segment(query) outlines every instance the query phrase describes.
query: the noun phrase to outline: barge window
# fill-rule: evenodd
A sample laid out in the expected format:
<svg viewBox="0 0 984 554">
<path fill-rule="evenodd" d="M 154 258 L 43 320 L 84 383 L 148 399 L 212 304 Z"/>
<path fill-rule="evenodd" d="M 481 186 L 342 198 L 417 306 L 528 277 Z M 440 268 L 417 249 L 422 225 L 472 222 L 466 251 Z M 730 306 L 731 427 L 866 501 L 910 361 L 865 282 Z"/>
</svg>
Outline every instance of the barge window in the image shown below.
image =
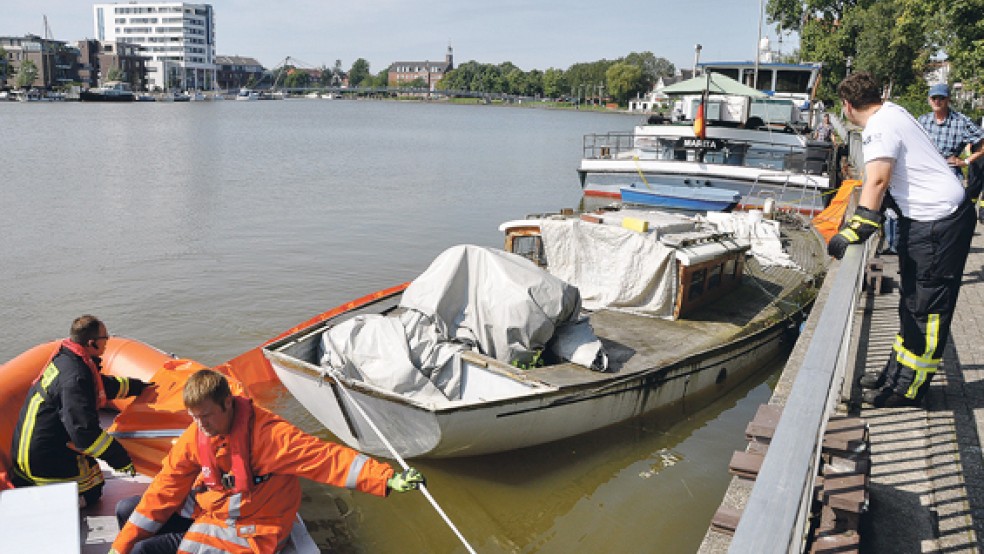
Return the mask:
<svg viewBox="0 0 984 554">
<path fill-rule="evenodd" d="M 722 265 L 719 264 L 712 267 L 710 270 L 707 280 L 707 289 L 709 290 L 714 288 L 720 286 L 721 282 L 722 270 Z"/>
<path fill-rule="evenodd" d="M 525 236 L 517 236 L 513 237 L 511 249 L 513 253 L 524 257 L 534 262 L 539 266 L 544 267 L 548 264 L 545 255 L 541 236 L 537 235 L 527 235 Z"/>
<path fill-rule="evenodd" d="M 723 274 L 728 276 L 733 279 L 736 277 L 736 263 L 734 258 L 729 258 L 725 263 L 723 267 Z"/>
<path fill-rule="evenodd" d="M 776 92 L 803 93 L 810 90 L 809 85 L 810 84 L 811 72 L 807 71 L 795 71 L 779 70 L 777 75 Z"/>
<path fill-rule="evenodd" d="M 702 295 L 704 291 L 706 275 L 706 269 L 700 269 L 702 270 L 696 271 L 692 274 L 688 295 L 688 299 L 695 299 Z"/>
</svg>

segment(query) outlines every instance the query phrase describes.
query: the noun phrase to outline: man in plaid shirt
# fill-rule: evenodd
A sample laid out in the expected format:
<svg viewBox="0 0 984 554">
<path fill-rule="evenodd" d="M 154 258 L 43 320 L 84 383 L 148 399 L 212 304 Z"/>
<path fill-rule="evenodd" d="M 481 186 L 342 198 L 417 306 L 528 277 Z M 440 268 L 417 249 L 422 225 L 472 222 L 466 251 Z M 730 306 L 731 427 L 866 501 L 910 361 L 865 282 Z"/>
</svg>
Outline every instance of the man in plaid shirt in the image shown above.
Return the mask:
<svg viewBox="0 0 984 554">
<path fill-rule="evenodd" d="M 949 104 L 950 99 L 948 85 L 941 83 L 930 86 L 929 101 L 932 111 L 923 115 L 918 118 L 919 123 L 925 128 L 931 139 L 958 177 L 963 180 L 963 167 L 967 167 L 984 154 L 984 149 L 979 148 L 984 138 L 984 132 L 965 115 L 950 109 Z M 958 157 L 969 144 L 972 152 L 965 160 Z"/>
</svg>

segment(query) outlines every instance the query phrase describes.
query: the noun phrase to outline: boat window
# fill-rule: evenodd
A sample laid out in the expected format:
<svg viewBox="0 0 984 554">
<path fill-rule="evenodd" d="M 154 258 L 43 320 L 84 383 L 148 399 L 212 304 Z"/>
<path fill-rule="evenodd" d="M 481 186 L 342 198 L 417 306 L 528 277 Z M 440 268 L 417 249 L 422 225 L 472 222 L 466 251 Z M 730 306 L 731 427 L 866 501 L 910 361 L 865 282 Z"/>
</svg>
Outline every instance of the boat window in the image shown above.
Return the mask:
<svg viewBox="0 0 984 554">
<path fill-rule="evenodd" d="M 709 290 L 720 286 L 721 282 L 722 270 L 722 265 L 714 265 L 710 270 L 707 279 L 707 289 Z"/>
<path fill-rule="evenodd" d="M 745 68 L 742 82 L 748 86 L 762 90 L 771 90 L 773 81 L 773 71 L 769 69 L 759 68 L 756 87 L 756 76 L 754 68 Z"/>
<path fill-rule="evenodd" d="M 716 72 L 720 73 L 730 78 L 740 82 L 739 72 L 739 68 L 715 68 L 710 70 Z"/>
<path fill-rule="evenodd" d="M 706 276 L 706 269 L 700 269 L 702 270 L 696 271 L 692 274 L 691 279 L 688 296 L 688 299 L 693 299 L 697 298 L 703 294 Z"/>
<path fill-rule="evenodd" d="M 531 260 L 539 266 L 545 267 L 547 264 L 542 242 L 542 238 L 538 235 L 526 235 L 522 236 L 514 236 L 511 247 L 512 253 L 517 254 Z"/>
<path fill-rule="evenodd" d="M 776 91 L 781 92 L 802 93 L 810 89 L 810 84 L 811 72 L 807 71 L 791 71 L 779 70 L 776 85 Z"/>
<path fill-rule="evenodd" d="M 723 269 L 723 275 L 729 276 L 731 278 L 735 278 L 735 259 L 732 258 L 727 260 L 724 264 Z"/>
</svg>

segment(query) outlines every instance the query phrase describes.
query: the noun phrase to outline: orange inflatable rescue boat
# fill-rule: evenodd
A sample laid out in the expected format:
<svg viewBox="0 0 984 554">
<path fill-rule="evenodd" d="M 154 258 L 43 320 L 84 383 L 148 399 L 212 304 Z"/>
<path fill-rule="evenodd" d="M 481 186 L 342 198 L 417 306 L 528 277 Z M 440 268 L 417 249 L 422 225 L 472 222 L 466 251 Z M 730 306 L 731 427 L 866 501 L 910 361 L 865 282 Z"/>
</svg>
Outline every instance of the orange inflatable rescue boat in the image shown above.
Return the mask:
<svg viewBox="0 0 984 554">
<path fill-rule="evenodd" d="M 137 378 L 157 384 L 137 397 L 111 401 L 110 408 L 102 414 L 104 428 L 125 447 L 140 475 L 135 478 L 110 474 L 106 468 L 107 487 L 101 500 L 81 510 L 81 554 L 105 553 L 118 531 L 113 510 L 118 500 L 134 494 L 142 494 L 151 478 L 160 471 L 163 460 L 175 440 L 193 422 L 184 407 L 182 395 L 184 384 L 190 375 L 206 366 L 192 360 L 176 358 L 142 342 L 118 337 L 110 337 L 103 358 L 102 371 L 107 374 Z M 0 495 L 20 495 L 6 503 L 14 510 L 26 509 L 30 515 L 39 510 L 37 498 L 20 493 L 31 493 L 26 488 L 3 492 L 5 475 L 10 466 L 10 450 L 13 433 L 28 390 L 61 341 L 53 341 L 33 347 L 0 367 Z M 270 395 L 275 374 L 265 363 L 258 347 L 215 369 L 227 375 L 234 394 L 250 396 L 258 401 Z M 283 552 L 294 554 L 318 552 L 318 547 L 299 519 Z M 41 509 L 46 517 L 75 519 L 75 507 L 68 503 L 69 516 L 61 502 L 56 504 L 62 508 L 59 512 L 47 504 Z M 24 532 L 12 537 L 0 536 L 0 552 L 24 539 Z M 27 535 L 33 537 L 49 523 L 38 521 L 37 526 L 29 525 Z M 234 375 L 234 370 L 251 378 L 248 390 Z"/>
<path fill-rule="evenodd" d="M 119 413 L 114 424 L 106 430 L 122 443 L 131 457 L 137 470 L 144 475 L 153 476 L 160 470 L 162 460 L 175 438 L 192 422 L 183 405 L 182 390 L 185 381 L 193 372 L 207 367 L 197 362 L 176 358 L 142 342 L 120 337 L 110 337 L 103 358 L 102 371 L 106 374 L 136 378 L 158 384 L 155 388 L 146 391 L 138 397 L 110 401 L 112 410 Z M 33 347 L 0 367 L 0 465 L 9 464 L 10 448 L 15 425 L 28 390 L 61 341 L 53 341 Z M 232 385 L 241 392 L 243 387 L 233 380 Z"/>
</svg>

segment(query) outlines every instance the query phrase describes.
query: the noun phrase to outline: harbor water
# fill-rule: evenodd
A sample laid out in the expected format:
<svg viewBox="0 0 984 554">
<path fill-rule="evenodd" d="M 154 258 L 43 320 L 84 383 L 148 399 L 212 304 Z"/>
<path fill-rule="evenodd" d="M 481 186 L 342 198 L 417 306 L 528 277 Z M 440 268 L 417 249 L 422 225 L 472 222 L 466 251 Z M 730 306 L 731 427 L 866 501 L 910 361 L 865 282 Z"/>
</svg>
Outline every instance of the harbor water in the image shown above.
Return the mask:
<svg viewBox="0 0 984 554">
<path fill-rule="evenodd" d="M 0 359 L 7 360 L 36 344 L 66 335 L 72 318 L 90 312 L 104 319 L 111 333 L 135 338 L 177 355 L 214 366 L 315 314 L 373 291 L 412 279 L 443 249 L 462 242 L 501 248 L 500 222 L 527 214 L 577 206 L 581 199 L 576 171 L 584 133 L 629 130 L 642 116 L 500 107 L 394 102 L 299 100 L 262 102 L 140 103 L 123 105 L 76 103 L 2 103 L 0 262 Z M 767 367 L 759 377 L 722 400 L 687 405 L 603 431 L 517 452 L 465 459 L 413 462 L 427 477 L 430 491 L 478 552 L 694 552 L 728 483 L 727 464 L 733 450 L 742 448 L 744 427 L 770 393 Z M 317 539 L 331 540 L 336 552 L 466 552 L 419 493 L 381 499 L 308 484 L 301 511 Z M 307 430 L 331 438 L 284 390 L 278 411 Z"/>
</svg>

